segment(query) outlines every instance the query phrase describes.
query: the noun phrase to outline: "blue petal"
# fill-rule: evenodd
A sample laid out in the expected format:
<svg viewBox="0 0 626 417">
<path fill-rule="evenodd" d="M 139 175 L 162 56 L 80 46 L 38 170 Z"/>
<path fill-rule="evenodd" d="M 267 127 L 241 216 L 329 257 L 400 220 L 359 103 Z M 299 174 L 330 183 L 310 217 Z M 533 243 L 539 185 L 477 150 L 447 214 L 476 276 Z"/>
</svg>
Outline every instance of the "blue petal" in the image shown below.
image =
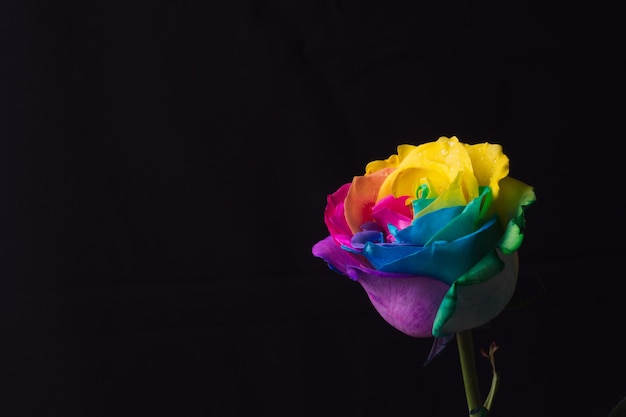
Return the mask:
<svg viewBox="0 0 626 417">
<path fill-rule="evenodd" d="M 450 285 L 460 276 L 496 247 L 502 235 L 502 228 L 495 215 L 476 231 L 452 242 L 437 241 L 425 246 L 382 244 L 366 243 L 362 253 L 375 269 L 387 272 L 392 272 L 431 277 L 438 279 Z"/>
<path fill-rule="evenodd" d="M 364 230 L 366 231 L 359 232 L 354 235 L 351 240 L 351 245 L 356 249 L 360 249 L 364 247 L 366 243 L 380 243 L 384 242 L 384 237 L 382 233 L 378 231 L 370 230 Z"/>
</svg>

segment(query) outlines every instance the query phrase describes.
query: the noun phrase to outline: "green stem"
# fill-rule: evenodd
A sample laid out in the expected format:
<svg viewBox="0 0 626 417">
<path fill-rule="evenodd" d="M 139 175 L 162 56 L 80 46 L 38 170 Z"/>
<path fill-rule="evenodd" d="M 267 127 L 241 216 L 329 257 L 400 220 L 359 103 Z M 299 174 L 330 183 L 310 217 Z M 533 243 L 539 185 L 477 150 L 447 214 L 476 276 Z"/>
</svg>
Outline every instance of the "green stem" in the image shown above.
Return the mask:
<svg viewBox="0 0 626 417">
<path fill-rule="evenodd" d="M 469 414 L 476 413 L 482 407 L 482 403 L 475 363 L 475 356 L 472 333 L 471 329 L 456 333 L 456 338 L 460 359 L 461 367 Z"/>
</svg>

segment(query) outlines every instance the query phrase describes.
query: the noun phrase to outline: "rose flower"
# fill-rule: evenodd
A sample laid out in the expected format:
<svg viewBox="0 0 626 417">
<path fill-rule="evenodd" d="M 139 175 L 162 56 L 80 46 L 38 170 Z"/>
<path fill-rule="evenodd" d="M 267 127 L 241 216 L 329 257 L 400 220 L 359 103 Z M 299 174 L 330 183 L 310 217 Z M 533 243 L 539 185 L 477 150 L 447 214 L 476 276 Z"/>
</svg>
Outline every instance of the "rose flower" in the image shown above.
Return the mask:
<svg viewBox="0 0 626 417">
<path fill-rule="evenodd" d="M 399 145 L 395 154 L 384 160 L 376 160 L 367 164 L 364 175 L 356 176 L 328 197 L 323 217 L 330 235 L 316 244 L 312 248 L 313 255 L 324 260 L 331 269 L 361 284 L 377 312 L 393 327 L 412 337 L 443 337 L 484 325 L 502 312 L 514 293 L 518 276 L 517 253 L 524 236 L 524 210 L 536 200 L 533 187 L 509 176 L 509 162 L 500 145 L 491 143 L 465 144 L 453 136 L 416 146 L 407 144 Z"/>
</svg>

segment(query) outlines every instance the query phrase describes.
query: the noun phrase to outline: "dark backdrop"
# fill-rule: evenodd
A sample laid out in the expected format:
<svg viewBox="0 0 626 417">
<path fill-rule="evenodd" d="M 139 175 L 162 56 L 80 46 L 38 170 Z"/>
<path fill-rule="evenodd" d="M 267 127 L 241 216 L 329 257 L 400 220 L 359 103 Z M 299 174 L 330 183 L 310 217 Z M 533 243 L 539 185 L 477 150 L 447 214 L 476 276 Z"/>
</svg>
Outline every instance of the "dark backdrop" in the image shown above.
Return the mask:
<svg viewBox="0 0 626 417">
<path fill-rule="evenodd" d="M 430 366 L 422 367 L 432 340 L 409 338 L 389 326 L 376 314 L 359 285 L 334 273 L 310 253 L 313 244 L 327 235 L 322 219 L 326 195 L 364 170 L 367 161 L 388 157 L 400 143 L 419 143 L 455 134 L 462 142 L 500 142 L 511 161 L 511 175 L 535 186 L 538 200 L 527 214 L 528 228 L 521 255 L 520 284 L 512 307 L 475 335 L 477 348 L 498 342 L 497 364 L 503 376 L 495 416 L 605 415 L 626 394 L 622 275 L 618 263 L 624 251 L 623 154 L 623 132 L 616 127 L 623 112 L 616 84 L 621 56 L 610 19 L 598 7 L 535 1 L 518 3 L 306 1 L 51 2 L 3 1 L 0 10 L 0 414 L 7 417 L 186 416 L 449 416 L 467 413 L 456 347 L 448 347 Z M 485 392 L 490 378 L 488 361 L 477 359 Z"/>
</svg>

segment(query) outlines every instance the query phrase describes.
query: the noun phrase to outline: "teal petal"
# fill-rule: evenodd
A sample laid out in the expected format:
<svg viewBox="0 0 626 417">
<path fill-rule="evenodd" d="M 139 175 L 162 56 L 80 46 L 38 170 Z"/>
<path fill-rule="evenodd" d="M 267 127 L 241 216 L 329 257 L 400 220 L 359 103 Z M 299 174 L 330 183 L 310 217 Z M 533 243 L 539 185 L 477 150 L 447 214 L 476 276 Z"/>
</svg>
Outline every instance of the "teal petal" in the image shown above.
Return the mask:
<svg viewBox="0 0 626 417">
<path fill-rule="evenodd" d="M 460 215 L 453 219 L 438 232 L 430 238 L 430 241 L 451 241 L 471 233 L 476 230 L 487 217 L 487 213 L 493 212 L 491 205 L 492 197 L 491 188 L 485 186 L 481 191 L 480 196 L 469 202 Z"/>
<path fill-rule="evenodd" d="M 431 198 L 421 197 L 423 198 L 418 198 L 413 200 L 412 203 L 413 213 L 419 213 L 434 201 L 437 199 L 435 198 Z"/>
<path fill-rule="evenodd" d="M 419 246 L 426 246 L 428 242 L 450 223 L 462 213 L 465 208 L 463 205 L 438 210 L 427 214 L 414 220 L 411 225 L 395 233 L 395 238 L 398 243 Z M 454 240 L 452 239 L 437 239 L 440 240 Z"/>
<path fill-rule="evenodd" d="M 486 256 L 451 286 L 440 306 L 433 325 L 433 336 L 441 337 L 484 325 L 501 313 L 512 297 L 517 283 L 518 268 L 517 253 L 505 254 L 496 250 Z"/>
</svg>

